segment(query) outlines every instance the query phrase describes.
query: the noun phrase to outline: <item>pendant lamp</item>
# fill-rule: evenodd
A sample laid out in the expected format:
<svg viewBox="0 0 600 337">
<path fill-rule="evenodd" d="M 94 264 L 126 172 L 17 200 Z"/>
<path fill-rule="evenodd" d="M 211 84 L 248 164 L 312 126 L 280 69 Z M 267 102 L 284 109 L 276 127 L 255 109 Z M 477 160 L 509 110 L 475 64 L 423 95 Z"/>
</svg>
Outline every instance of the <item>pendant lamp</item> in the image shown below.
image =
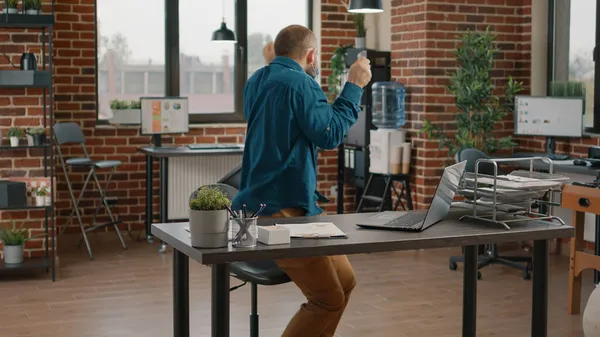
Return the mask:
<svg viewBox="0 0 600 337">
<path fill-rule="evenodd" d="M 223 20 L 219 29 L 213 32 L 212 38 L 212 42 L 223 43 L 235 43 L 236 41 L 235 33 L 232 30 L 228 29 L 225 20 L 225 6 L 224 2 L 225 0 L 222 1 L 223 7 Z"/>
<path fill-rule="evenodd" d="M 375 13 L 379 13 L 383 12 L 383 7 L 382 0 L 350 0 L 348 12 L 353 13 L 360 13 L 364 14 Z"/>
</svg>

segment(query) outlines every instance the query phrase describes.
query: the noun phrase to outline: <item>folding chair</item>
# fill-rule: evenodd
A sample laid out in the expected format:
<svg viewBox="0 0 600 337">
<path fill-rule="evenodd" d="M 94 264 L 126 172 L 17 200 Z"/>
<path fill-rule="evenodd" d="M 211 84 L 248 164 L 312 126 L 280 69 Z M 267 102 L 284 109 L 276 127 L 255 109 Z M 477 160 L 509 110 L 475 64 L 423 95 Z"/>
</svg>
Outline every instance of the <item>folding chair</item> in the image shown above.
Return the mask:
<svg viewBox="0 0 600 337">
<path fill-rule="evenodd" d="M 70 224 L 74 215 L 76 215 L 82 234 L 82 239 L 85 243 L 90 259 L 94 259 L 88 238 L 87 233 L 97 229 L 109 226 L 113 226 L 120 241 L 124 249 L 128 249 L 127 248 L 118 226 L 122 221 L 115 218 L 110 206 L 116 204 L 116 199 L 108 199 L 105 192 L 108 187 L 116 168 L 121 165 L 121 161 L 115 160 L 103 160 L 97 161 L 90 158 L 85 146 L 85 137 L 80 127 L 76 123 L 70 122 L 68 123 L 56 123 L 54 127 L 54 132 L 58 155 L 66 181 L 73 207 L 66 226 Z M 101 199 L 101 203 L 97 208 L 92 220 L 92 224 L 86 227 L 83 223 L 79 205 L 89 182 L 93 177 Z M 69 178 L 69 169 L 80 168 L 88 169 L 88 173 L 78 196 L 76 200 L 71 181 Z M 65 160 L 60 147 L 67 144 L 77 144 L 81 145 L 83 152 L 83 156 L 79 157 L 71 158 Z M 98 213 L 104 207 L 111 221 L 103 224 L 95 224 Z M 110 169 L 103 188 L 96 172 L 100 169 Z"/>
</svg>

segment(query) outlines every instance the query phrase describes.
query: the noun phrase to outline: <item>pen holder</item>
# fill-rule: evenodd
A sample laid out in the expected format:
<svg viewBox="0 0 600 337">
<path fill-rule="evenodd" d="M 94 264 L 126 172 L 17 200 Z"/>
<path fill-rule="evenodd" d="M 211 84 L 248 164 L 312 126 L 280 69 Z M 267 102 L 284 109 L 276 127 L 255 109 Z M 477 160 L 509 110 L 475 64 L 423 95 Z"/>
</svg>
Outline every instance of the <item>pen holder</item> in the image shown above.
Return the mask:
<svg viewBox="0 0 600 337">
<path fill-rule="evenodd" d="M 232 218 L 232 227 L 233 231 L 232 240 L 232 247 L 242 247 L 246 248 L 250 247 L 254 247 L 257 245 L 258 233 L 258 229 L 257 224 L 258 217 L 252 218 Z"/>
</svg>

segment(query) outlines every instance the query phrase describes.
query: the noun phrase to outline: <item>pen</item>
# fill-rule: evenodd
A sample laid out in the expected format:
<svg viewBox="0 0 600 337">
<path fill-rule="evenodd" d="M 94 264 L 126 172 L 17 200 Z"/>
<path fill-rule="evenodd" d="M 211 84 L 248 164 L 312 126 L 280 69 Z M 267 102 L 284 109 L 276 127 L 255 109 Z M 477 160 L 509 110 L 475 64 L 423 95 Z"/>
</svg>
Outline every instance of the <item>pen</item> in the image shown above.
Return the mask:
<svg viewBox="0 0 600 337">
<path fill-rule="evenodd" d="M 252 218 L 256 217 L 263 207 L 263 204 L 260 204 L 259 207 L 259 209 L 252 214 L 251 217 Z"/>
<path fill-rule="evenodd" d="M 247 218 L 247 215 L 246 206 L 244 203 L 242 206 L 243 213 L 243 217 L 246 218 Z"/>
<path fill-rule="evenodd" d="M 258 211 L 256 212 L 254 216 L 258 216 L 264 209 L 266 206 L 266 204 L 262 204 Z"/>
<path fill-rule="evenodd" d="M 233 212 L 233 210 L 228 206 L 226 206 L 226 207 L 228 211 L 231 215 L 233 218 L 237 218 L 237 216 L 235 212 Z"/>
</svg>

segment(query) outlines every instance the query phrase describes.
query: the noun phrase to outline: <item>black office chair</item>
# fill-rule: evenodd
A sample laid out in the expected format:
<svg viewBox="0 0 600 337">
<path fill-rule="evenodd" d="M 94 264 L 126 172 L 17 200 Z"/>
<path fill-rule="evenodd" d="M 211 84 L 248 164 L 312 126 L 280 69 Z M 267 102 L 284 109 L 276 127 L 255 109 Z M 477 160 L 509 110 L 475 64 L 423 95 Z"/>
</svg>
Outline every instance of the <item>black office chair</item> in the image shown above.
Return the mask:
<svg viewBox="0 0 600 337">
<path fill-rule="evenodd" d="M 243 282 L 242 284 L 231 288 L 230 292 L 243 286 L 247 283 L 251 283 L 251 303 L 250 326 L 250 337 L 257 337 L 259 336 L 258 297 L 257 285 L 269 286 L 282 284 L 291 282 L 291 279 L 278 267 L 274 261 L 253 261 L 251 262 L 235 262 L 230 264 L 230 268 L 233 276 Z M 241 165 L 234 169 L 213 186 L 220 188 L 232 200 L 240 187 L 241 177 Z"/>
<path fill-rule="evenodd" d="M 478 269 L 493 264 L 499 264 L 511 267 L 516 268 L 522 271 L 522 275 L 525 280 L 530 279 L 532 267 L 532 257 L 528 256 L 499 256 L 498 251 L 497 244 L 485 245 L 483 253 L 480 252 L 478 259 Z M 459 151 L 456 155 L 456 161 L 459 162 L 467 160 L 467 164 L 465 170 L 467 172 L 475 172 L 475 164 L 478 159 L 489 158 L 486 154 L 475 148 L 467 148 Z M 494 175 L 494 166 L 490 163 L 480 163 L 478 172 L 487 175 Z M 451 256 L 449 262 L 449 267 L 452 271 L 457 269 L 457 263 L 464 262 L 463 256 Z M 498 175 L 507 174 L 499 168 Z M 481 273 L 478 271 L 478 279 L 481 279 Z"/>
</svg>

